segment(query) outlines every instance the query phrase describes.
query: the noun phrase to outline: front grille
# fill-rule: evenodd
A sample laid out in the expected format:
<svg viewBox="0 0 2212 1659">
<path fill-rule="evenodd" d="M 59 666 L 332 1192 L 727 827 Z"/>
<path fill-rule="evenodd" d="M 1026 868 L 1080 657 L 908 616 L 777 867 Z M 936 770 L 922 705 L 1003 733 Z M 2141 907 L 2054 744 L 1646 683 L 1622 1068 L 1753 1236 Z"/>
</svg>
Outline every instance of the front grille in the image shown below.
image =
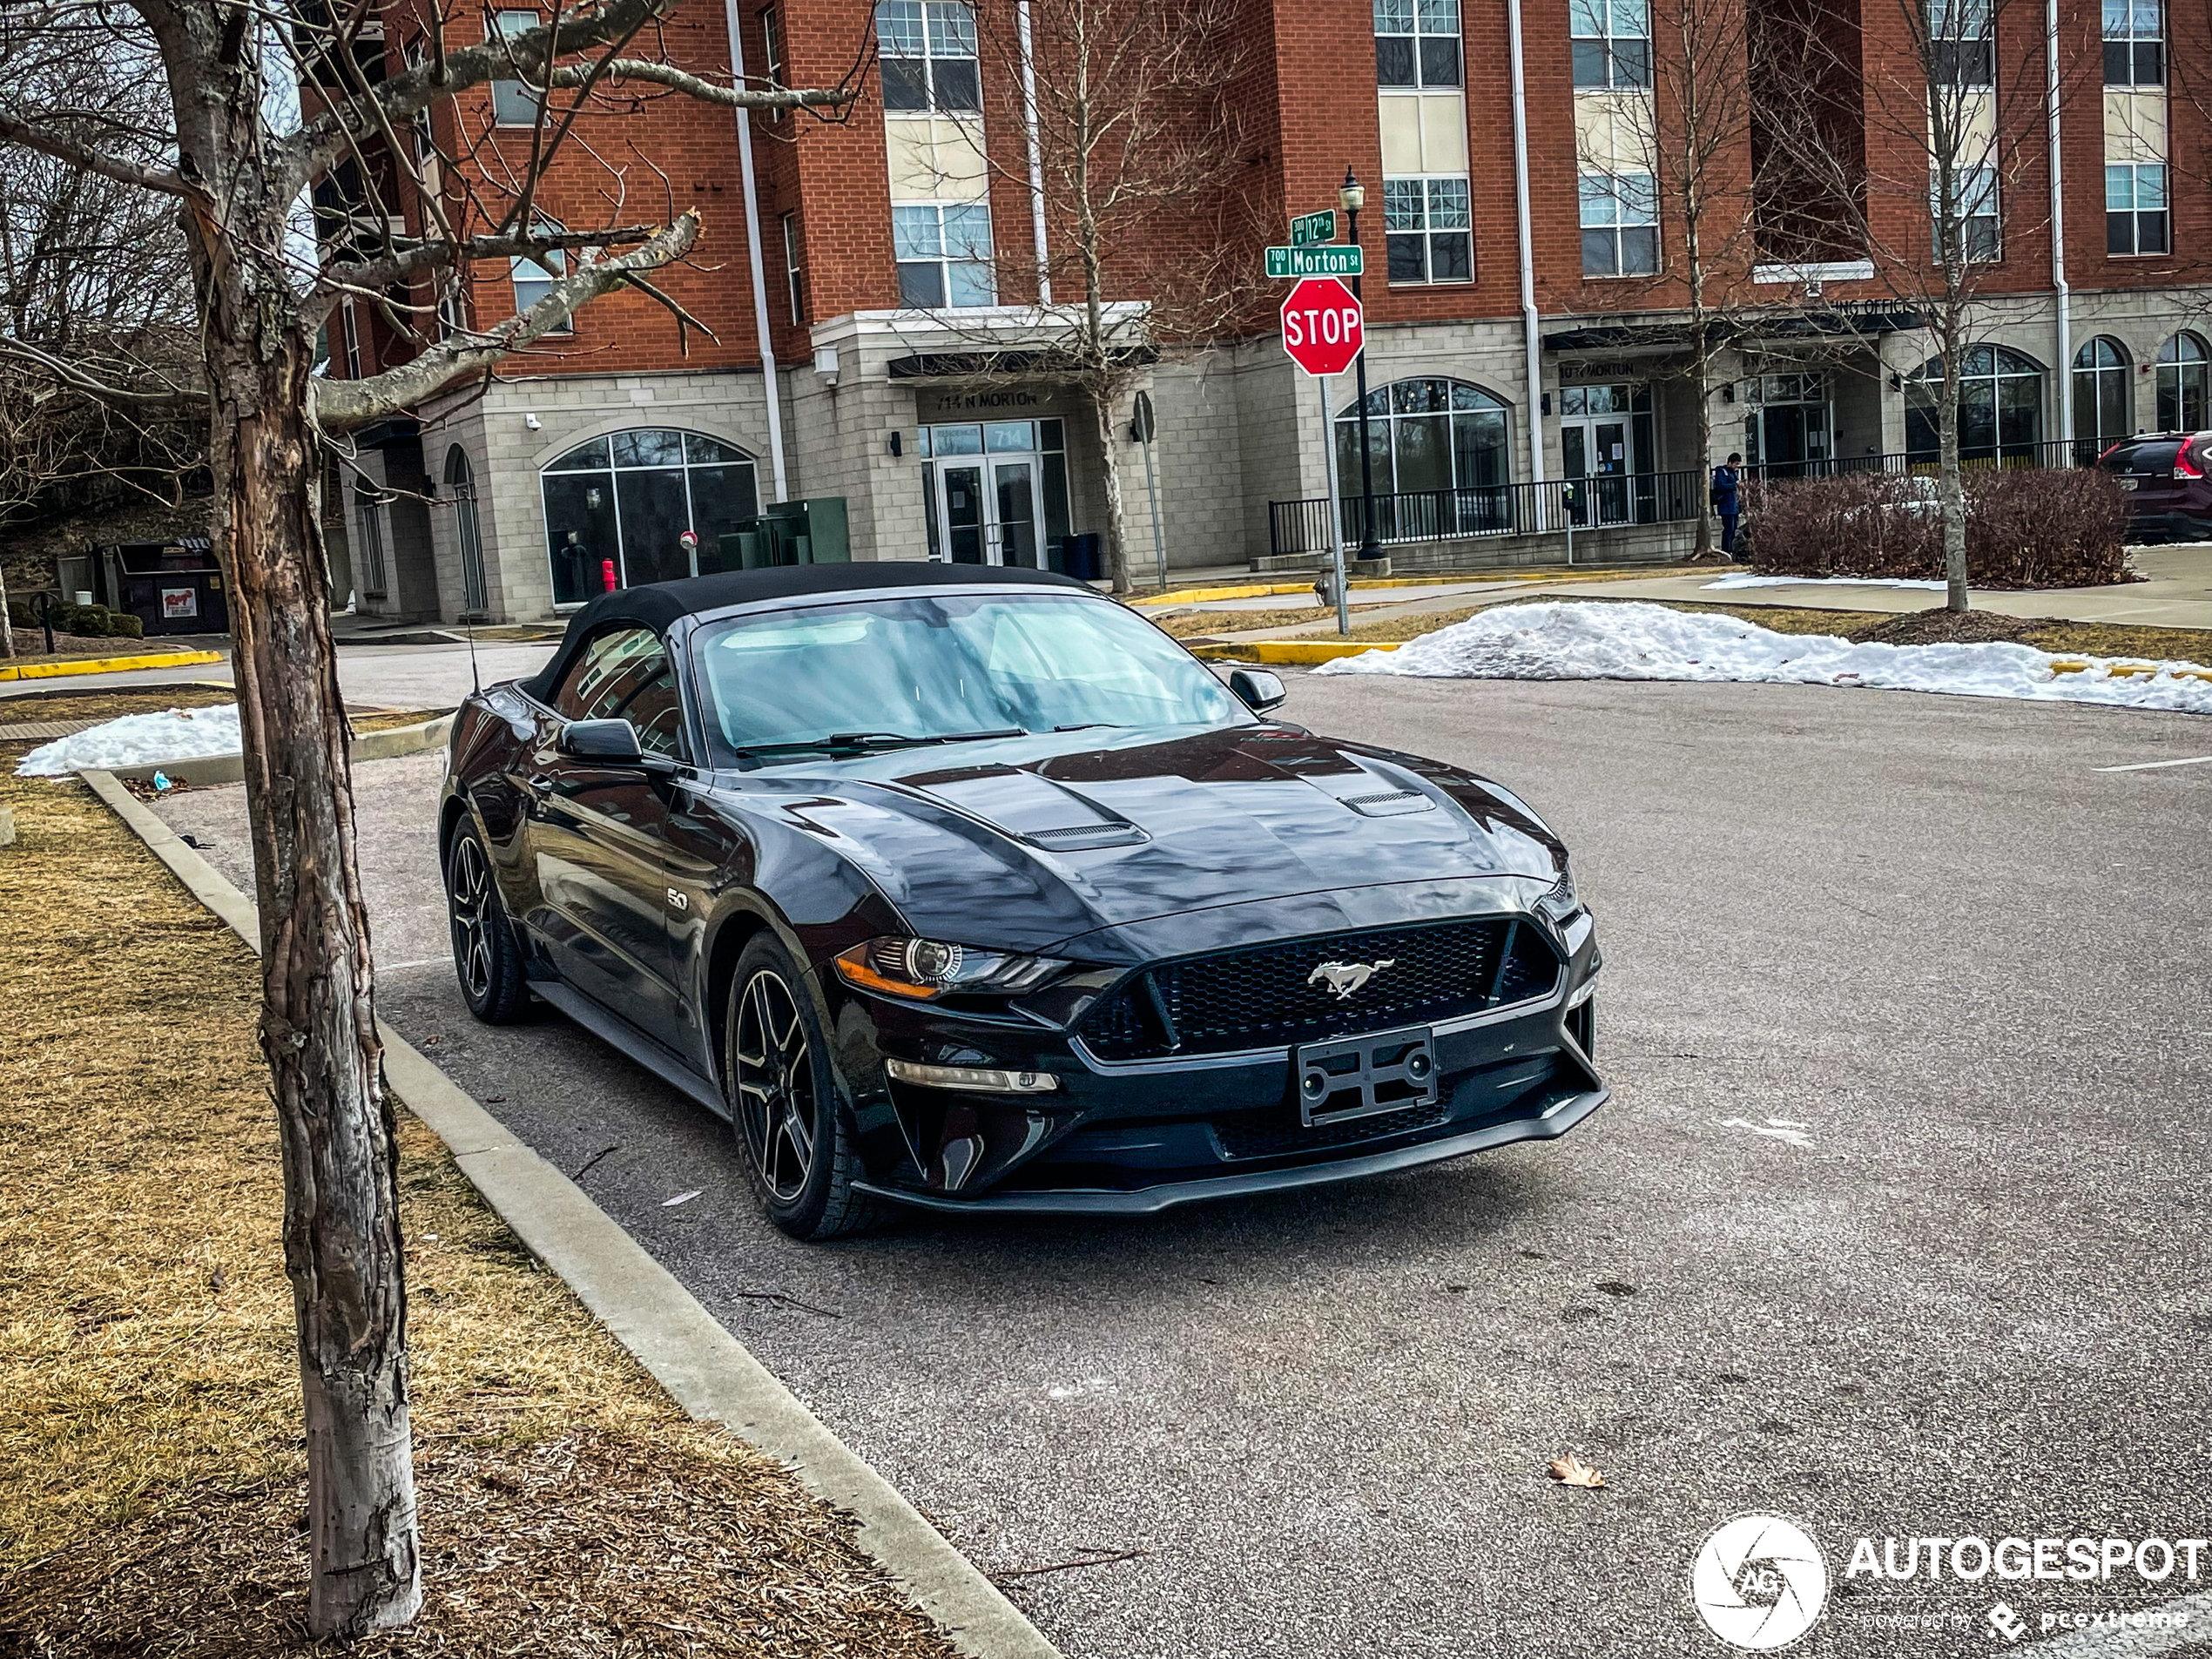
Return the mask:
<svg viewBox="0 0 2212 1659">
<path fill-rule="evenodd" d="M 1240 1123 L 1217 1119 L 1214 1127 L 1225 1158 L 1245 1159 L 1286 1155 L 1353 1144 L 1431 1128 L 1444 1123 L 1448 1108 L 1440 1102 L 1330 1124 L 1308 1127 L 1294 1122 Z"/>
<path fill-rule="evenodd" d="M 1431 1023 L 1541 995 L 1557 982 L 1560 961 L 1539 929 L 1514 917 L 1487 917 L 1392 929 L 1336 934 L 1156 965 L 1133 976 L 1091 1008 L 1078 1029 L 1100 1058 L 1118 1061 L 1222 1053 L 1306 1042 L 1339 1035 Z M 1372 976 L 1342 997 L 1315 973 L 1324 964 L 1376 967 Z"/>
</svg>

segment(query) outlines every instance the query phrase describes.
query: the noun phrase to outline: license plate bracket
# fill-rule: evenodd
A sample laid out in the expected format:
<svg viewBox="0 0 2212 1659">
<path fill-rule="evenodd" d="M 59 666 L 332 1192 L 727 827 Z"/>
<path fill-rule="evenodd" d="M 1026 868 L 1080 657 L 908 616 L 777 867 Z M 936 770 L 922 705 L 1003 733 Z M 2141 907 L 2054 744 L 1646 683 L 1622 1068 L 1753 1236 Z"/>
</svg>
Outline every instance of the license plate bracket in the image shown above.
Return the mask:
<svg viewBox="0 0 2212 1659">
<path fill-rule="evenodd" d="M 1303 1124 L 1312 1127 L 1433 1103 L 1438 1096 L 1438 1080 L 1432 1029 L 1425 1026 L 1298 1046 L 1293 1054 L 1292 1077 Z"/>
</svg>

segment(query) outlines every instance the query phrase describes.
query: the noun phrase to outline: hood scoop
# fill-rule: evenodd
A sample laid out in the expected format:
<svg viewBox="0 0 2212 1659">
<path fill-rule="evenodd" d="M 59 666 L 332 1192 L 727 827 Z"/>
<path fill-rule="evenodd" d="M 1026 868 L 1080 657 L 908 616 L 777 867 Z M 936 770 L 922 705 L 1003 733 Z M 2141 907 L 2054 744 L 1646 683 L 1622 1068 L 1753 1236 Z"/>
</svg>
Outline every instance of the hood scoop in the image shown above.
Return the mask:
<svg viewBox="0 0 2212 1659">
<path fill-rule="evenodd" d="M 921 772 L 899 779 L 900 785 L 984 821 L 1002 832 L 1046 851 L 1064 852 L 1137 845 L 1150 839 L 1138 826 L 1109 813 L 1076 791 L 1029 772 L 1007 766 L 986 766 Z"/>
<path fill-rule="evenodd" d="M 1401 789 L 1379 792 L 1337 796 L 1341 804 L 1363 815 L 1376 818 L 1397 816 L 1434 810 L 1436 802 L 1420 791 Z"/>
</svg>

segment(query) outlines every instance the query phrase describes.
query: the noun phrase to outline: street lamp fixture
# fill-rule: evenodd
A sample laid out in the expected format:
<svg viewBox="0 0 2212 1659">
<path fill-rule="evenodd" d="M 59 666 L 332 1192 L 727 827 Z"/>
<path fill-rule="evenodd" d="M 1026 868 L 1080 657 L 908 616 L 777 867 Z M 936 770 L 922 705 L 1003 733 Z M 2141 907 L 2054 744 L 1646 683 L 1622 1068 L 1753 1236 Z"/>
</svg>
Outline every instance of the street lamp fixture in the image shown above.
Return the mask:
<svg viewBox="0 0 2212 1659">
<path fill-rule="evenodd" d="M 1356 406 L 1359 449 L 1361 537 L 1358 556 L 1366 561 L 1381 557 L 1374 510 L 1366 372 L 1364 343 L 1355 361 Z M 1346 241 L 1359 244 L 1358 220 L 1365 201 L 1365 190 L 1348 165 L 1339 192 L 1339 202 L 1348 219 Z M 1362 278 L 1355 273 L 1351 280 L 1354 300 L 1361 300 Z M 1332 431 L 1324 434 L 1325 442 L 1334 442 Z"/>
</svg>

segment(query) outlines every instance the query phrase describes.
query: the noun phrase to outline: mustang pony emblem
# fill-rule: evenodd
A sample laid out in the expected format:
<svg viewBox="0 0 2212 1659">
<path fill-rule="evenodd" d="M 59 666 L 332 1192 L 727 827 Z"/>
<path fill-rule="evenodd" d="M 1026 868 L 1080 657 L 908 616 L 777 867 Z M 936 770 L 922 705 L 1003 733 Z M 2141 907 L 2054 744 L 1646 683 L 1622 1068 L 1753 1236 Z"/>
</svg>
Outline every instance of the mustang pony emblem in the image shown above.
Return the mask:
<svg viewBox="0 0 2212 1659">
<path fill-rule="evenodd" d="M 1306 982 L 1310 984 L 1323 983 L 1339 1000 L 1347 999 L 1379 972 L 1395 965 L 1394 959 L 1384 959 L 1372 964 L 1329 961 L 1316 965 Z"/>
</svg>

